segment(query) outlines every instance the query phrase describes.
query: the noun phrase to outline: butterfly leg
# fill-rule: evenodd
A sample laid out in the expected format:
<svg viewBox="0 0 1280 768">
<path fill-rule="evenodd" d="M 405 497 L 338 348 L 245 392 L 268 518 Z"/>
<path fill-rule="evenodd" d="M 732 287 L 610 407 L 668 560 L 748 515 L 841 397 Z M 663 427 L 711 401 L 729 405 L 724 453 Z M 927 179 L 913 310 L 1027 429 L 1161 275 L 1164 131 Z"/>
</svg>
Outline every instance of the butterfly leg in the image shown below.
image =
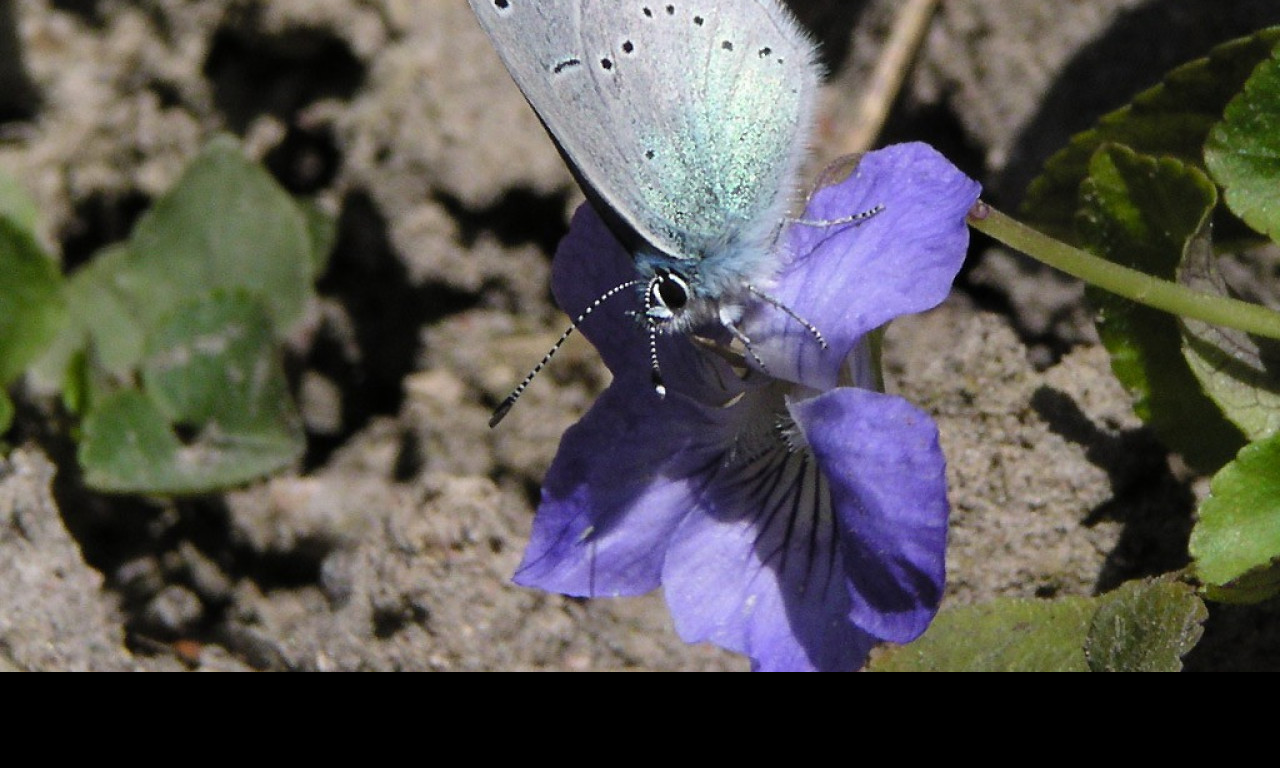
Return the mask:
<svg viewBox="0 0 1280 768">
<path fill-rule="evenodd" d="M 747 290 L 765 302 L 785 313 L 805 328 L 817 341 L 823 349 L 828 348 L 828 344 L 818 328 L 782 302 L 751 285 L 747 285 Z"/>
<path fill-rule="evenodd" d="M 755 362 L 762 372 L 768 374 L 768 367 L 756 352 L 749 337 L 733 323 L 727 322 L 723 324 L 742 345 Z"/>
</svg>

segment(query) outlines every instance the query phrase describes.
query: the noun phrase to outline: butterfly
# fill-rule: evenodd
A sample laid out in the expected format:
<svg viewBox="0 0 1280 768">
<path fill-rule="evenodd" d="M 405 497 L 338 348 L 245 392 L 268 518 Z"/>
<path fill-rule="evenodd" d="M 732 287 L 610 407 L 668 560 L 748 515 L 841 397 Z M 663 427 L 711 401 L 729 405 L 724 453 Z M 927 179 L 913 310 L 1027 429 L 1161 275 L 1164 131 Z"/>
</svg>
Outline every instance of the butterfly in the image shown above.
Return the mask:
<svg viewBox="0 0 1280 768">
<path fill-rule="evenodd" d="M 654 333 L 689 331 L 709 322 L 721 324 L 750 349 L 750 342 L 736 326 L 752 297 L 774 304 L 805 325 L 821 342 L 821 333 L 762 290 L 777 267 L 774 244 L 787 219 L 810 136 L 822 73 L 815 46 L 787 9 L 774 0 L 468 0 L 519 89 L 532 106 L 597 213 L 632 254 L 638 277 L 632 283 L 641 294 L 643 323 Z M 494 424 L 554 352 L 557 345 L 495 414 Z M 651 354 L 657 392 L 665 394 L 655 353 Z M 619 292 L 616 288 L 597 300 L 597 304 Z"/>
</svg>

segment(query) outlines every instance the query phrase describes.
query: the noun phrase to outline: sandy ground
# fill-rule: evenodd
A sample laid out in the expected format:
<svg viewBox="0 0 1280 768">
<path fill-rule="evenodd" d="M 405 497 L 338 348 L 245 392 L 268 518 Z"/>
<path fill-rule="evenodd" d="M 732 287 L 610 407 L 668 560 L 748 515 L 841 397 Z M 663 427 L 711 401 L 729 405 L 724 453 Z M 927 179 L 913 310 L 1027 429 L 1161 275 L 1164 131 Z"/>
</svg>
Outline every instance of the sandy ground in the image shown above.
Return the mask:
<svg viewBox="0 0 1280 768">
<path fill-rule="evenodd" d="M 746 660 L 711 647 L 687 646 L 674 635 L 661 596 L 584 602 L 517 588 L 508 582 L 528 534 L 538 487 L 563 430 L 580 416 L 608 377 L 591 348 L 572 344 L 497 431 L 487 429 L 488 413 L 565 325 L 548 292 L 549 255 L 581 195 L 461 0 L 0 0 L 0 167 L 24 180 L 45 214 L 43 236 L 70 270 L 118 238 L 212 133 L 230 129 L 293 192 L 315 196 L 341 223 L 337 251 L 309 319 L 290 342 L 290 367 L 311 440 L 305 461 L 279 477 L 223 495 L 176 501 L 110 497 L 88 492 L 78 479 L 66 419 L 35 385 L 18 392 L 19 415 L 0 477 L 0 670 L 741 670 Z M 886 346 L 890 388 L 935 413 L 942 430 L 953 503 L 948 601 L 1091 594 L 1137 576 L 1180 568 L 1201 480 L 1189 474 L 1134 417 L 1094 337 L 1078 285 L 977 241 L 953 298 L 936 311 L 895 324 Z M 989 202 L 1012 211 L 1039 163 L 1069 135 L 1210 45 L 1280 18 L 1274 1 L 946 0 L 882 141 L 929 140 L 985 185 Z M 824 162 L 846 133 L 896 2 L 795 1 L 801 19 L 821 32 L 831 72 L 815 157 Z M 1268 606 L 1213 611 L 1205 641 L 1187 662 L 1192 669 L 1280 669 L 1280 620 Z"/>
</svg>

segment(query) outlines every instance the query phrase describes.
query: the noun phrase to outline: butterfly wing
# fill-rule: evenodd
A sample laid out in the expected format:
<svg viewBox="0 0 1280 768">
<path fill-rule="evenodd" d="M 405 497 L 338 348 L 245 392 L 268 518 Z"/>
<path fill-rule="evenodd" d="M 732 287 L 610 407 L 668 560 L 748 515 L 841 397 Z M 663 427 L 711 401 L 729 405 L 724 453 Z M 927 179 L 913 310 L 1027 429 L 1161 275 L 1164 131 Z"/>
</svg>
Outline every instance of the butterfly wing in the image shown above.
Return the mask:
<svg viewBox="0 0 1280 768">
<path fill-rule="evenodd" d="M 735 262 L 732 271 L 750 274 L 749 257 L 738 254 L 771 238 L 790 202 L 808 136 L 820 74 L 813 45 L 776 0 L 470 0 L 474 11 L 524 95 L 540 117 L 602 215 L 629 230 L 633 251 L 651 250 L 679 260 Z"/>
</svg>

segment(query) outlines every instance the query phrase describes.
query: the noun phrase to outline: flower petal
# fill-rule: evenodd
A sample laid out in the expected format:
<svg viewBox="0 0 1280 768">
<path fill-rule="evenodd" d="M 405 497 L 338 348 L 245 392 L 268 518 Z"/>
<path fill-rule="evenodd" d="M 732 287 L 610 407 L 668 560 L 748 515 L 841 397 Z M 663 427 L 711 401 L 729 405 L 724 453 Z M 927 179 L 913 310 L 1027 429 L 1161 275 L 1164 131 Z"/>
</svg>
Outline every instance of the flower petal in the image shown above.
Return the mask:
<svg viewBox="0 0 1280 768">
<path fill-rule="evenodd" d="M 676 396 L 660 402 L 642 378 L 617 378 L 582 420 L 567 431 L 546 478 L 529 545 L 513 580 L 519 584 L 575 596 L 609 596 L 642 594 L 657 588 L 665 555 L 673 531 L 694 506 L 705 466 L 708 442 L 714 444 L 724 427 L 713 420 L 715 413 Z"/>
<path fill-rule="evenodd" d="M 687 642 L 709 642 L 751 656 L 754 668 L 767 671 L 854 671 L 862 665 L 874 639 L 850 622 L 851 601 L 836 523 L 818 467 L 806 451 L 793 452 L 781 446 L 749 463 L 721 465 L 704 493 L 702 508 L 687 516 L 673 536 L 662 576 L 666 597 L 678 631 Z"/>
<path fill-rule="evenodd" d="M 593 307 L 598 299 L 608 291 L 638 277 L 632 258 L 615 237 L 589 203 L 583 203 L 573 215 L 568 232 L 558 245 L 552 268 L 552 290 L 558 304 L 572 318 Z M 636 290 L 626 289 L 595 308 L 580 328 L 600 353 L 613 372 L 638 367 L 643 371 L 647 365 L 647 342 L 642 327 L 625 312 L 638 310 Z"/>
<path fill-rule="evenodd" d="M 781 238 L 792 260 L 782 270 L 768 293 L 822 331 L 829 347 L 824 351 L 799 322 L 762 301 L 743 326 L 772 375 L 822 390 L 838 385 L 840 369 L 862 336 L 898 316 L 933 308 L 946 297 L 965 257 L 969 238 L 966 215 L 980 194 L 980 187 L 927 144 L 913 143 L 892 146 L 863 156 L 855 171 L 842 182 L 816 190 L 810 198 L 801 222 L 791 223 Z M 810 222 L 833 221 L 879 207 L 884 209 L 863 222 L 821 227 Z"/>
<path fill-rule="evenodd" d="M 939 444 L 937 428 L 929 416 L 899 397 L 842 387 L 789 407 L 830 485 L 849 588 L 852 622 L 879 638 L 900 643 L 909 642 L 924 631 L 935 614 L 944 590 L 948 508 L 945 463 Z"/>
<path fill-rule="evenodd" d="M 863 335 L 894 317 L 934 306 L 946 296 L 969 242 L 965 218 L 979 188 L 927 145 L 904 145 L 868 155 L 848 180 L 814 192 L 804 219 L 783 232 L 778 260 L 785 265 L 767 292 L 822 331 L 830 347 L 824 352 L 803 324 L 766 300 L 751 309 L 741 326 L 768 369 L 741 381 L 726 362 L 676 333 L 659 338 L 658 358 L 673 394 L 660 401 L 649 380 L 651 361 L 647 332 L 631 315 L 639 308 L 635 287 L 617 288 L 637 278 L 633 260 L 589 206 L 580 209 L 556 256 L 552 284 L 558 300 L 572 314 L 592 309 L 582 328 L 616 376 L 613 383 L 585 418 L 567 433 L 545 484 L 533 536 L 515 581 L 571 595 L 638 594 L 663 584 L 678 630 L 689 642 L 709 641 L 749 655 L 759 669 L 856 669 L 877 639 L 908 642 L 924 630 L 936 611 L 943 589 L 947 514 L 945 466 L 930 417 L 898 398 L 845 387 L 787 403 L 803 444 L 794 451 L 769 439 L 782 401 L 778 391 L 827 390 L 837 385 L 843 367 L 857 363 Z M 884 209 L 859 224 L 813 225 L 882 205 Z"/>
</svg>

